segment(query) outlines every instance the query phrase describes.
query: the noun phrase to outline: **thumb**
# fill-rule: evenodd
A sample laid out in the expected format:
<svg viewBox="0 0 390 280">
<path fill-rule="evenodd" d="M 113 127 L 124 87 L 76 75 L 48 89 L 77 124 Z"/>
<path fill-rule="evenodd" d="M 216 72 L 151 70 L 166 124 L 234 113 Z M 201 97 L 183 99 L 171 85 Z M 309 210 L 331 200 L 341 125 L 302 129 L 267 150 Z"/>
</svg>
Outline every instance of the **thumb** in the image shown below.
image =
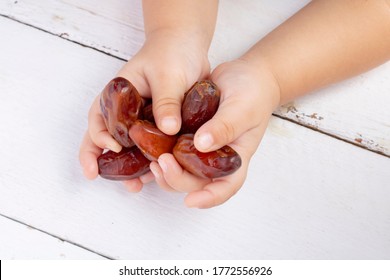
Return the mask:
<svg viewBox="0 0 390 280">
<path fill-rule="evenodd" d="M 169 135 L 173 135 L 179 132 L 181 125 L 181 107 L 184 94 L 187 90 L 187 84 L 184 79 L 178 79 L 172 76 L 164 75 L 159 75 L 149 79 L 149 82 L 152 95 L 153 105 L 153 112 L 157 127 L 163 132 Z"/>
<path fill-rule="evenodd" d="M 206 152 L 216 150 L 225 145 L 229 144 L 235 140 L 245 132 L 258 125 L 258 117 L 256 112 L 253 112 L 253 106 L 248 102 L 233 97 L 229 100 L 225 100 L 221 103 L 217 112 L 212 119 L 207 122 L 201 127 L 198 130 L 195 135 L 194 140 L 195 147 L 202 152 Z"/>
</svg>

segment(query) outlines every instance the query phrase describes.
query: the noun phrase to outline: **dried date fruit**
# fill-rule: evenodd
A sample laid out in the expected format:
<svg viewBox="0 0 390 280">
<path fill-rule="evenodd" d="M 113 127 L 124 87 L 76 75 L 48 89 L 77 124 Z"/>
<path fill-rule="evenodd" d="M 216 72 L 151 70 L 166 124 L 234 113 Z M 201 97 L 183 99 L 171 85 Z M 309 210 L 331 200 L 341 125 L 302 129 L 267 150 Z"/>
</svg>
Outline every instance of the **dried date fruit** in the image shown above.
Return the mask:
<svg viewBox="0 0 390 280">
<path fill-rule="evenodd" d="M 130 147 L 134 145 L 128 134 L 128 131 L 134 121 L 138 119 L 143 105 L 143 100 L 134 86 L 127 80 L 121 77 L 117 77 L 109 82 L 101 93 L 100 104 L 101 109 L 106 126 L 110 134 L 117 140 L 119 144 L 125 147 Z"/>
<path fill-rule="evenodd" d="M 113 180 L 126 180 L 138 177 L 149 171 L 150 161 L 155 160 L 163 153 L 172 153 L 184 169 L 199 177 L 216 178 L 228 175 L 236 171 L 241 165 L 241 157 L 230 146 L 225 146 L 215 151 L 203 153 L 195 149 L 193 138 L 195 132 L 206 122 L 213 117 L 218 108 L 220 100 L 220 92 L 215 84 L 208 80 L 197 82 L 185 93 L 182 108 L 182 126 L 179 135 L 166 135 L 155 126 L 151 99 L 142 99 L 134 87 L 127 79 L 118 77 L 114 79 L 106 86 L 101 95 L 100 104 L 103 115 L 108 131 L 121 145 L 129 148 L 123 148 L 120 153 L 109 151 L 98 158 L 99 173 L 101 177 Z"/>
<path fill-rule="evenodd" d="M 129 130 L 129 135 L 136 145 L 149 160 L 156 161 L 161 154 L 166 153 L 172 153 L 173 148 L 176 143 L 177 136 L 173 135 L 167 135 L 162 132 L 152 123 L 145 120 L 136 120 Z"/>
<path fill-rule="evenodd" d="M 216 85 L 212 82 L 208 80 L 197 82 L 185 93 L 184 99 L 182 105 L 182 125 L 181 132 L 182 134 L 189 133 L 195 133 L 198 129 L 200 127 L 214 116 L 219 106 L 220 96 L 220 92 Z"/>
<path fill-rule="evenodd" d="M 110 151 L 107 152 L 98 157 L 99 175 L 105 179 L 114 180 L 127 180 L 131 179 L 136 178 L 149 171 L 149 166 L 150 162 L 142 153 L 136 146 L 129 148 L 122 148 L 121 152 L 117 153 Z"/>
<path fill-rule="evenodd" d="M 184 134 L 179 137 L 173 150 L 173 154 L 180 165 L 185 169 L 196 176 L 208 178 L 217 178 L 231 174 L 237 170 L 241 165 L 241 158 L 235 150 L 228 146 L 225 146 L 215 151 L 204 153 L 200 152 L 195 148 L 193 139 L 194 135 L 192 134 Z"/>
<path fill-rule="evenodd" d="M 152 123 L 155 123 L 155 121 L 153 113 L 152 104 L 148 104 L 144 106 L 143 111 L 143 120 L 146 120 Z"/>
</svg>

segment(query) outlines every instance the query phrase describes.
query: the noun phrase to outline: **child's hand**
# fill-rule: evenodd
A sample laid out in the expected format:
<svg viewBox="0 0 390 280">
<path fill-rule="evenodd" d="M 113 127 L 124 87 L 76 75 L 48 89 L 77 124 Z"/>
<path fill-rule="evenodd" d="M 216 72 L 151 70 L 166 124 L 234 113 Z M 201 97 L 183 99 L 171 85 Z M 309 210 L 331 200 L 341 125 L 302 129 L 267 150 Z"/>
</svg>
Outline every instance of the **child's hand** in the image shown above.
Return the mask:
<svg viewBox="0 0 390 280">
<path fill-rule="evenodd" d="M 174 134 L 179 131 L 181 124 L 181 103 L 184 93 L 195 82 L 209 75 L 209 63 L 207 57 L 208 44 L 202 44 L 205 40 L 194 35 L 173 30 L 160 30 L 148 35 L 143 47 L 119 72 L 117 76 L 121 76 L 131 81 L 143 97 L 153 97 L 153 109 L 157 126 L 164 132 L 168 134 Z M 80 160 L 85 176 L 90 179 L 94 179 L 98 174 L 97 158 L 105 148 L 119 152 L 121 147 L 108 132 L 101 114 L 99 103 L 100 94 L 92 104 L 88 118 L 88 128 L 80 148 Z M 153 180 L 153 174 L 149 173 L 137 179 L 126 181 L 125 184 L 130 191 L 140 191 L 143 183 Z"/>
<path fill-rule="evenodd" d="M 239 153 L 242 159 L 242 165 L 240 169 L 231 175 L 213 180 L 198 178 L 184 170 L 180 166 L 171 154 L 165 154 L 159 157 L 158 163 L 151 163 L 151 169 L 155 176 L 157 183 L 164 188 L 185 192 L 189 192 L 185 200 L 186 205 L 190 207 L 206 208 L 215 206 L 224 202 L 234 195 L 244 183 L 250 159 L 256 150 L 264 133 L 269 119 L 273 111 L 279 103 L 279 88 L 273 76 L 268 70 L 253 66 L 245 60 L 237 60 L 222 64 L 213 71 L 211 78 L 221 90 L 221 102 L 218 111 L 214 117 L 200 128 L 195 135 L 195 145 L 197 149 L 205 152 L 217 149 L 228 144 Z"/>
</svg>

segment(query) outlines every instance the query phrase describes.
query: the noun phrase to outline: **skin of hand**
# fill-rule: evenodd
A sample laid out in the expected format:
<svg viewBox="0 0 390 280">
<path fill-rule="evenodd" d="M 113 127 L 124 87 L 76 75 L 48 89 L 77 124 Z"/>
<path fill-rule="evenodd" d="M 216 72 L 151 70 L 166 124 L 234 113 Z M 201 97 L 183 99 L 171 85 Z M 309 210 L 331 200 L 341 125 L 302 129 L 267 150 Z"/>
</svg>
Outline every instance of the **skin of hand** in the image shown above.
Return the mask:
<svg viewBox="0 0 390 280">
<path fill-rule="evenodd" d="M 279 103 L 279 92 L 278 86 L 272 74 L 265 69 L 255 68 L 245 60 L 240 59 L 222 64 L 213 71 L 211 78 L 218 86 L 221 91 L 221 99 L 220 106 L 215 116 L 197 131 L 194 139 L 197 149 L 203 151 L 209 151 L 217 149 L 228 143 L 241 156 L 242 166 L 234 173 L 224 177 L 213 179 L 206 179 L 197 177 L 184 170 L 177 162 L 172 154 L 164 154 L 159 157 L 158 163 L 152 162 L 150 166 L 157 183 L 165 189 L 171 188 L 177 191 L 190 193 L 185 197 L 185 203 L 188 207 L 207 208 L 222 204 L 237 192 L 245 180 L 250 159 L 256 150 L 267 126 L 268 121 L 273 111 Z"/>
<path fill-rule="evenodd" d="M 275 108 L 309 92 L 366 71 L 390 59 L 390 1 L 380 0 L 318 0 L 312 2 L 256 44 L 238 60 L 222 64 L 213 71 L 211 77 L 221 90 L 221 103 L 216 115 L 199 129 L 195 135 L 195 145 L 198 150 L 207 152 L 229 144 L 241 155 L 243 164 L 237 172 L 225 177 L 212 180 L 198 178 L 183 170 L 171 154 L 161 155 L 157 163 L 152 163 L 151 168 L 158 183 L 166 189 L 172 188 L 179 191 L 189 192 L 184 201 L 188 207 L 207 208 L 221 204 L 234 195 L 242 185 L 245 179 L 250 159 L 257 148 L 264 133 L 269 118 Z"/>
<path fill-rule="evenodd" d="M 130 80 L 143 97 L 153 98 L 153 111 L 157 125 L 165 134 L 176 134 L 181 126 L 181 104 L 184 93 L 197 81 L 209 76 L 210 66 L 207 55 L 215 25 L 218 2 L 205 0 L 172 0 L 158 1 L 143 0 L 146 40 L 140 51 L 124 65 L 117 75 Z M 79 158 L 85 177 L 92 179 L 96 178 L 98 174 L 97 158 L 105 148 L 119 152 L 121 147 L 108 132 L 101 113 L 98 95 L 92 105 L 88 115 L 88 128 L 80 147 Z M 138 178 L 124 182 L 128 190 L 134 192 L 140 191 L 144 183 L 149 182 L 155 178 L 150 172 Z M 205 1 L 207 1 L 208 10 L 204 11 Z"/>
<path fill-rule="evenodd" d="M 198 130 L 195 136 L 195 146 L 203 152 L 214 150 L 226 144 L 231 145 L 242 157 L 242 166 L 236 173 L 222 178 L 211 180 L 198 178 L 183 170 L 170 153 L 162 155 L 157 162 L 151 163 L 151 169 L 158 184 L 165 189 L 188 192 L 185 202 L 189 207 L 208 208 L 223 203 L 236 193 L 242 185 L 245 179 L 250 159 L 259 144 L 272 111 L 278 106 L 316 89 L 347 78 L 370 69 L 390 59 L 390 5 L 388 0 L 373 0 L 369 1 L 357 0 L 318 0 L 312 2 L 256 44 L 238 60 L 222 64 L 213 71 L 211 78 L 220 87 L 222 94 L 220 107 L 216 115 Z M 102 150 L 98 146 L 87 134 L 82 145 L 85 155 L 80 157 L 86 176 L 94 174 L 93 162 Z M 154 101 L 156 97 L 152 86 L 142 78 L 135 84 L 146 97 L 152 92 Z M 131 180 L 129 188 L 134 191 L 140 190 L 143 183 L 154 178 L 149 174 L 144 178 Z M 164 95 L 173 104 L 179 104 L 181 99 L 173 93 Z M 175 129 L 166 129 L 158 119 L 157 125 L 165 132 L 174 134 Z M 138 73 L 125 66 L 122 73 Z M 232 112 L 245 112 L 245 114 L 232 114 Z M 92 115 L 98 112 L 91 109 Z M 99 123 L 96 118 L 93 123 Z"/>
</svg>

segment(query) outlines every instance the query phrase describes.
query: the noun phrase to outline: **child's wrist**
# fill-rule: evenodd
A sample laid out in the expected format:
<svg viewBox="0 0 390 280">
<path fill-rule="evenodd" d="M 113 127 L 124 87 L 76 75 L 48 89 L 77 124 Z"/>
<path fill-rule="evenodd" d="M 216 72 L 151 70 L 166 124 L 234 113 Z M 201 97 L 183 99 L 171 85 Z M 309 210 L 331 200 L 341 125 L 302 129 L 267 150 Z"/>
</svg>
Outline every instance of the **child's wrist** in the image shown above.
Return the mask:
<svg viewBox="0 0 390 280">
<path fill-rule="evenodd" d="M 145 32 L 146 42 L 158 40 L 162 40 L 166 42 L 171 42 L 176 46 L 181 47 L 181 43 L 185 43 L 187 45 L 190 43 L 199 50 L 207 55 L 211 42 L 212 38 L 212 34 L 210 35 L 205 32 L 199 28 L 169 27 L 161 27 Z"/>
<path fill-rule="evenodd" d="M 262 97 L 265 99 L 264 102 L 268 102 L 272 113 L 277 107 L 281 105 L 280 103 L 281 99 L 281 94 L 280 87 L 278 82 L 277 77 L 270 67 L 262 60 L 258 58 L 257 59 L 253 59 L 245 54 L 237 60 L 244 62 L 247 66 L 249 70 L 255 78 L 260 83 L 259 86 L 261 90 Z"/>
</svg>

